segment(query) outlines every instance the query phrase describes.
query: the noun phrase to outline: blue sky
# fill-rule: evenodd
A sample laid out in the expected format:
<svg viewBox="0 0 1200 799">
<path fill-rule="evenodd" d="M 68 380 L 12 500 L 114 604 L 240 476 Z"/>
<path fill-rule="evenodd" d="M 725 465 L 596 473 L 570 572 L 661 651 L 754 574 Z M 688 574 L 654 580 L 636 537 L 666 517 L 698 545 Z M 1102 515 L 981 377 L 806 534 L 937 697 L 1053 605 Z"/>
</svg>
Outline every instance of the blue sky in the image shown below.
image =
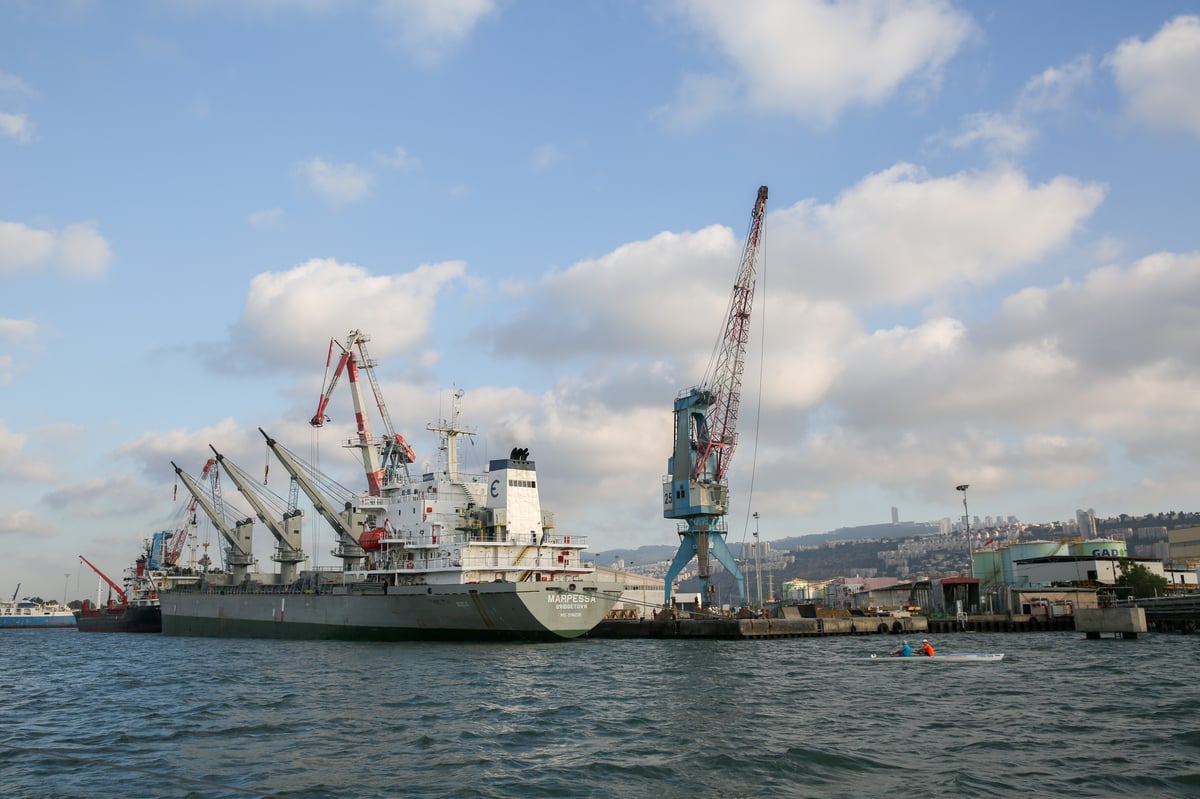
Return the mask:
<svg viewBox="0 0 1200 799">
<path fill-rule="evenodd" d="M 437 455 L 427 424 L 448 415 L 451 391 L 461 388 L 463 420 L 479 432 L 463 457 L 474 468 L 518 445 L 529 447 L 560 530 L 588 537 L 592 551 L 678 541 L 660 506 L 676 393 L 699 382 L 719 333 L 758 185 L 771 189 L 731 485 L 730 542 L 743 540 L 753 510 L 766 540 L 891 519 L 934 520 L 961 512 L 955 484 L 969 482 L 971 513 L 1051 522 L 1092 506 L 1099 515 L 1193 509 L 1200 474 L 1197 195 L 1200 178 L 1200 20 L 1194 3 L 532 2 L 498 0 L 7 2 L 0 7 L 0 593 L 85 596 L 95 584 L 75 557 L 82 553 L 116 577 L 147 535 L 179 521 L 172 460 L 197 476 L 213 445 L 254 474 L 268 462 L 258 426 L 354 488 L 365 484 L 352 454 L 339 448 L 352 418 L 344 383 L 321 433 L 311 430 L 330 338 L 366 330 L 392 420 L 427 464 Z M 286 495 L 282 466 L 272 466 L 270 489 Z M 261 529 L 255 543 L 265 568 L 270 537 Z"/>
</svg>

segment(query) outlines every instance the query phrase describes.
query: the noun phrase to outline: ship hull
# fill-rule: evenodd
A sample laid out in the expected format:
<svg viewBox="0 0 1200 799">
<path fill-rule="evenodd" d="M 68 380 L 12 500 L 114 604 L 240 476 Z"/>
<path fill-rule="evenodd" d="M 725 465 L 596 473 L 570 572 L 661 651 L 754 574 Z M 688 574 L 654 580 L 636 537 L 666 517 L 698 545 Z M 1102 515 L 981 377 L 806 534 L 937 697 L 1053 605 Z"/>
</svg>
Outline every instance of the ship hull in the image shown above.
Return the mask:
<svg viewBox="0 0 1200 799">
<path fill-rule="evenodd" d="M 373 584 L 339 586 L 317 593 L 230 589 L 194 590 L 183 588 L 161 593 L 162 631 L 167 635 L 269 638 L 397 641 L 402 640 L 559 640 L 579 637 L 597 625 L 620 596 L 620 584 L 585 581 L 456 584 L 417 586 L 384 586 Z"/>
<path fill-rule="evenodd" d="M 11 629 L 20 630 L 66 628 L 77 627 L 74 613 L 41 616 L 17 617 L 7 617 L 0 620 L 0 630 Z"/>
<path fill-rule="evenodd" d="M 77 628 L 83 632 L 161 633 L 162 629 L 162 619 L 160 606 L 126 607 L 122 612 L 111 612 L 104 610 L 97 613 L 81 613 L 77 620 Z"/>
</svg>

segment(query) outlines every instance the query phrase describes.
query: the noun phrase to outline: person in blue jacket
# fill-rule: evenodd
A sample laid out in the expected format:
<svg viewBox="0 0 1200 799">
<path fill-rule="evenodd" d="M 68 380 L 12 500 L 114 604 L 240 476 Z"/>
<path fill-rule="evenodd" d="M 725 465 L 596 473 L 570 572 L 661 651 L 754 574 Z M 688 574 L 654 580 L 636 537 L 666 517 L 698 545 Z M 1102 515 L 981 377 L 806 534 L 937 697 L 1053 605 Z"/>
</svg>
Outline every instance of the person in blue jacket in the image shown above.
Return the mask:
<svg viewBox="0 0 1200 799">
<path fill-rule="evenodd" d="M 894 656 L 908 657 L 912 656 L 912 649 L 908 642 L 906 640 L 902 642 L 902 647 L 891 654 Z"/>
</svg>

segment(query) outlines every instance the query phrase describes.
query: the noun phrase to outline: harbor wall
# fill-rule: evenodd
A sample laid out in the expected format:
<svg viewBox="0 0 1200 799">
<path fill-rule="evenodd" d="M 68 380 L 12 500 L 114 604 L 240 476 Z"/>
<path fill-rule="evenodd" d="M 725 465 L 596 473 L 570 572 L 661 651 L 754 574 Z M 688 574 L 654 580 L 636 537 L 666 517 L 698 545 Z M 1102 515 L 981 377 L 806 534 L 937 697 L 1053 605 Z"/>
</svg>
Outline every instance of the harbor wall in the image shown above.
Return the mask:
<svg viewBox="0 0 1200 799">
<path fill-rule="evenodd" d="M 1074 618 L 1066 617 L 1046 620 L 1030 616 L 1009 616 L 998 614 L 986 616 L 969 616 L 964 619 L 951 617 L 932 619 L 921 616 L 905 618 L 870 617 L 814 618 L 764 618 L 742 619 L 727 617 L 703 618 L 665 615 L 652 619 L 606 619 L 588 633 L 586 637 L 604 639 L 629 638 L 698 638 L 757 639 L 851 635 L 915 636 L 956 632 L 1013 632 L 1070 631 L 1075 629 Z"/>
</svg>

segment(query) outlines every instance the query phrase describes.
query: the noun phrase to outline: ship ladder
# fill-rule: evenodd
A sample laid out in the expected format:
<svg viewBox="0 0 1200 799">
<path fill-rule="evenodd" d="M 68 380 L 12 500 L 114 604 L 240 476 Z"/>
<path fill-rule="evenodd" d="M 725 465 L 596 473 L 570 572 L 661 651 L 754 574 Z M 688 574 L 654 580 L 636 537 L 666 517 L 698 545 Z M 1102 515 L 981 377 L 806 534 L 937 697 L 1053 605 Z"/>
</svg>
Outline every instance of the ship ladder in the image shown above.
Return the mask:
<svg viewBox="0 0 1200 799">
<path fill-rule="evenodd" d="M 538 548 L 532 545 L 526 545 L 522 550 L 515 560 L 513 565 L 519 565 L 529 554 Z M 533 574 L 534 569 L 528 569 L 521 574 L 518 582 L 528 582 Z"/>
</svg>

